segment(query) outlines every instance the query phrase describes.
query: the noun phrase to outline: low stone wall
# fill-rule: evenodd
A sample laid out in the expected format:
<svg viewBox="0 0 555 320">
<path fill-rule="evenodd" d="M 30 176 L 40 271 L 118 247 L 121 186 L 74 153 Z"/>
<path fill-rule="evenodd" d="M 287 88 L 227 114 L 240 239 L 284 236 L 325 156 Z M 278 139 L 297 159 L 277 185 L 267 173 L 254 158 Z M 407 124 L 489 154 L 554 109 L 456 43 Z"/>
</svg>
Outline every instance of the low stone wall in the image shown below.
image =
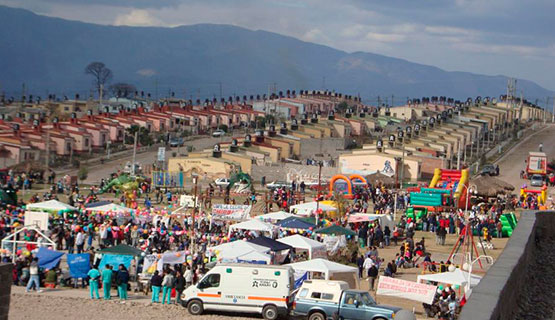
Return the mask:
<svg viewBox="0 0 555 320">
<path fill-rule="evenodd" d="M 13 265 L 10 263 L 6 264 L 0 264 L 0 320 L 7 320 L 9 312 L 10 300 L 11 289 L 13 276 L 12 271 Z"/>
<path fill-rule="evenodd" d="M 555 212 L 545 212 L 525 211 L 522 215 L 515 230 L 508 242 L 503 252 L 478 285 L 473 290 L 470 298 L 461 313 L 459 319 L 466 320 L 497 320 L 514 319 L 517 314 L 526 312 L 525 308 L 539 308 L 533 305 L 526 306 L 524 300 L 528 300 L 520 294 L 536 291 L 529 286 L 536 286 L 537 282 L 530 281 L 530 277 L 545 276 L 532 274 L 537 271 L 533 266 L 542 243 L 548 242 L 555 233 Z M 543 309 L 546 313 L 544 318 L 549 320 L 552 316 L 549 310 Z M 551 291 L 545 293 L 551 296 Z M 528 319 L 535 319 L 534 316 Z"/>
</svg>

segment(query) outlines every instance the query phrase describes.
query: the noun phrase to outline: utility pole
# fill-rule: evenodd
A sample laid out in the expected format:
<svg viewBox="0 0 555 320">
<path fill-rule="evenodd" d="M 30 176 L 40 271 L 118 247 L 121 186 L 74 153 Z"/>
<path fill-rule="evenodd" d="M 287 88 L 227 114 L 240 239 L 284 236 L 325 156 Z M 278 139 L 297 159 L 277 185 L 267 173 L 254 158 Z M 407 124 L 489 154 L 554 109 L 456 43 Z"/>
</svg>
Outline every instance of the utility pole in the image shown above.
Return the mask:
<svg viewBox="0 0 555 320">
<path fill-rule="evenodd" d="M 132 175 L 135 176 L 135 172 L 136 154 L 137 145 L 138 131 L 140 130 L 137 130 L 134 135 L 134 145 L 133 150 L 132 167 Z"/>
<path fill-rule="evenodd" d="M 553 102 L 552 117 L 552 123 L 555 123 L 555 97 L 553 97 Z"/>
<path fill-rule="evenodd" d="M 195 218 L 197 211 L 197 194 L 198 176 L 194 174 L 193 178 L 194 188 L 194 205 L 192 219 L 192 227 L 191 232 L 192 230 L 191 243 L 191 251 L 193 256 L 195 252 Z"/>
<path fill-rule="evenodd" d="M 392 93 L 391 98 L 391 106 L 394 107 L 394 96 Z"/>
<path fill-rule="evenodd" d="M 405 144 L 403 139 L 402 148 L 402 156 L 401 160 L 400 177 L 400 188 L 402 191 L 404 179 L 404 167 L 405 149 Z"/>
<path fill-rule="evenodd" d="M 316 217 L 316 224 L 318 227 L 318 222 L 319 218 L 318 213 L 319 215 L 319 207 L 321 188 L 321 173 L 323 164 L 322 161 L 318 161 L 319 170 L 318 173 L 318 192 L 317 196 Z"/>
<path fill-rule="evenodd" d="M 46 164 L 45 162 L 46 169 L 48 172 L 49 166 L 49 161 L 50 143 L 50 130 L 47 131 L 46 140 Z"/>
<path fill-rule="evenodd" d="M 457 170 L 460 170 L 461 166 L 461 145 L 460 141 L 458 141 L 458 145 L 457 160 Z"/>
</svg>

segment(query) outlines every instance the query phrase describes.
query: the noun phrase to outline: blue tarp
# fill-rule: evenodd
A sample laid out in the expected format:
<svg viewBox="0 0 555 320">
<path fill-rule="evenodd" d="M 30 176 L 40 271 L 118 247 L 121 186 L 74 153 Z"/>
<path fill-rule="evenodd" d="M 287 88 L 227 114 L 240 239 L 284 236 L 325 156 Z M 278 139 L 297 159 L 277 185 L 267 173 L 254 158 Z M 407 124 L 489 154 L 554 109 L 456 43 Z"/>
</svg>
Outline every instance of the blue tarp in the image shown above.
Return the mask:
<svg viewBox="0 0 555 320">
<path fill-rule="evenodd" d="M 58 266 L 59 262 L 64 254 L 65 253 L 47 249 L 43 247 L 41 247 L 36 255 L 38 259 L 38 261 L 39 267 L 47 269 L 51 269 L 57 266 Z"/>
<path fill-rule="evenodd" d="M 292 247 L 288 245 L 272 239 L 264 236 L 259 236 L 260 237 L 258 237 L 247 241 L 251 243 L 252 243 L 269 248 L 270 248 L 270 250 L 275 252 L 285 250 L 292 249 Z"/>
<path fill-rule="evenodd" d="M 67 262 L 69 266 L 70 276 L 73 278 L 86 278 L 88 273 L 90 269 L 90 257 L 89 253 L 83 253 L 79 254 L 68 254 L 67 258 Z"/>
<path fill-rule="evenodd" d="M 133 256 L 129 255 L 120 255 L 108 254 L 104 254 L 102 258 L 98 267 L 98 270 L 102 270 L 104 269 L 106 264 L 111 264 L 109 265 L 113 266 L 114 270 L 117 270 L 119 265 L 122 264 L 128 269 L 129 269 Z"/>
<path fill-rule="evenodd" d="M 85 208 L 92 208 L 100 206 L 107 205 L 113 203 L 110 201 L 98 201 L 100 202 L 96 202 L 85 204 Z"/>
<path fill-rule="evenodd" d="M 277 225 L 283 228 L 306 229 L 313 228 L 317 227 L 315 225 L 307 222 L 295 217 L 290 217 L 283 220 L 282 220 L 275 225 Z"/>
<path fill-rule="evenodd" d="M 241 263 L 256 264 L 263 264 L 263 265 L 267 264 L 266 261 L 249 260 L 242 260 L 239 259 L 238 258 L 237 263 Z"/>
</svg>

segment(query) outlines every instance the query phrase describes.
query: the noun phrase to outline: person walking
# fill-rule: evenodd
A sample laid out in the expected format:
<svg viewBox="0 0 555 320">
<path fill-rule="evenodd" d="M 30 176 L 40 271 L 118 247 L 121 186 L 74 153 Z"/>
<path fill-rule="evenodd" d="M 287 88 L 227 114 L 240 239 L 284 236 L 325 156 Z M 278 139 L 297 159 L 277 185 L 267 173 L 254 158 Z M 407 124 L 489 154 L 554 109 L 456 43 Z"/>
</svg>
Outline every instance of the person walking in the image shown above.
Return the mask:
<svg viewBox="0 0 555 320">
<path fill-rule="evenodd" d="M 150 282 L 151 282 L 152 295 L 151 299 L 151 303 L 159 303 L 159 297 L 160 291 L 162 284 L 163 278 L 159 275 L 159 271 L 156 270 L 151 278 Z"/>
<path fill-rule="evenodd" d="M 127 299 L 127 291 L 129 279 L 129 273 L 126 268 L 123 264 L 119 264 L 119 269 L 116 275 L 116 280 L 118 287 L 118 293 L 121 303 L 125 303 Z"/>
<path fill-rule="evenodd" d="M 369 281 L 369 289 L 373 291 L 374 291 L 374 287 L 375 281 L 378 275 L 378 269 L 376 264 L 373 264 L 368 271 Z"/>
<path fill-rule="evenodd" d="M 166 296 L 167 298 L 167 304 L 171 304 L 171 291 L 173 287 L 174 283 L 174 277 L 171 270 L 168 270 L 165 275 L 163 279 L 162 285 L 163 287 L 163 295 L 162 304 L 166 304 Z"/>
<path fill-rule="evenodd" d="M 88 275 L 90 279 L 89 284 L 90 291 L 90 295 L 91 299 L 95 299 L 94 296 L 96 293 L 96 299 L 100 299 L 99 294 L 99 289 L 98 291 L 99 285 L 99 280 L 101 275 L 98 269 L 94 266 L 89 270 Z"/>
<path fill-rule="evenodd" d="M 182 304 L 181 295 L 185 288 L 185 283 L 186 285 L 185 279 L 182 274 L 182 272 L 178 270 L 176 276 L 175 280 L 176 300 L 176 304 Z"/>
<path fill-rule="evenodd" d="M 34 257 L 30 265 L 29 272 L 30 270 L 30 278 L 27 284 L 26 288 L 26 292 L 30 292 L 30 290 L 34 283 L 35 289 L 39 293 L 43 291 L 40 288 L 39 268 L 38 265 L 38 258 Z"/>
<path fill-rule="evenodd" d="M 109 300 L 111 299 L 111 295 L 110 291 L 111 289 L 113 272 L 112 268 L 109 264 L 105 264 L 105 268 L 102 272 L 102 278 L 103 290 L 104 300 Z"/>
</svg>

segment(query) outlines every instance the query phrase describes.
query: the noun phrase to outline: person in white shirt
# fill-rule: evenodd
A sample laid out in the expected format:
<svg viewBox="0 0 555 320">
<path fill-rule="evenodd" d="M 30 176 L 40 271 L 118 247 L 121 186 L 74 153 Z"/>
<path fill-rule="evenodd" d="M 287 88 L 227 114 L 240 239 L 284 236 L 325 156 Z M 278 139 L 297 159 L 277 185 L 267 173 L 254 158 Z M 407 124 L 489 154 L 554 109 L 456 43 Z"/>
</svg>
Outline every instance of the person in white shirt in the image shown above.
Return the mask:
<svg viewBox="0 0 555 320">
<path fill-rule="evenodd" d="M 185 288 L 187 288 L 192 285 L 193 279 L 193 273 L 190 267 L 188 265 L 184 274 L 185 282 Z"/>
<path fill-rule="evenodd" d="M 367 277 L 369 269 L 375 264 L 371 257 L 369 256 L 367 256 L 363 264 L 363 267 L 365 271 L 365 274 Z"/>
<path fill-rule="evenodd" d="M 84 249 L 85 235 L 82 229 L 77 233 L 76 237 L 76 241 L 77 251 L 78 254 L 82 253 Z"/>
</svg>

